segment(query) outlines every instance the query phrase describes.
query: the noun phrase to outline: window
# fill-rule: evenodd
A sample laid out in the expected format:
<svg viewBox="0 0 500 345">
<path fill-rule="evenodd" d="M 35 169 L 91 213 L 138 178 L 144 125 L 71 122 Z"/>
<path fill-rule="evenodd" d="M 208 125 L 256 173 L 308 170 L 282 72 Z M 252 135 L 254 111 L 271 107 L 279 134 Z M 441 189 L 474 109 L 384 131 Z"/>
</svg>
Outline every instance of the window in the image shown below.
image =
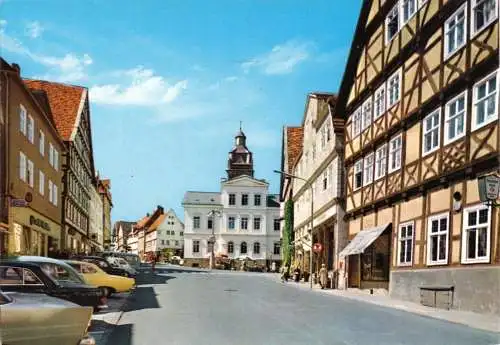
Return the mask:
<svg viewBox="0 0 500 345">
<path fill-rule="evenodd" d="M 234 253 L 234 244 L 231 240 L 229 243 L 228 241 L 228 253 L 230 254 Z"/>
<path fill-rule="evenodd" d="M 170 240 L 166 240 L 166 245 L 169 246 L 170 244 Z"/>
<path fill-rule="evenodd" d="M 236 199 L 235 194 L 229 194 L 229 205 L 235 205 L 236 203 Z"/>
<path fill-rule="evenodd" d="M 27 132 L 27 136 L 30 143 L 34 143 L 34 120 L 32 116 L 30 115 L 28 115 Z"/>
<path fill-rule="evenodd" d="M 428 222 L 428 226 L 427 233 L 428 231 L 427 250 L 427 265 L 445 264 L 447 263 L 448 249 L 448 223 L 448 214 L 443 214 L 441 215 L 433 216 L 429 218 Z"/>
<path fill-rule="evenodd" d="M 193 228 L 195 229 L 199 229 L 200 227 L 200 216 L 194 216 L 193 219 Z"/>
<path fill-rule="evenodd" d="M 364 158 L 364 162 L 363 185 L 365 186 L 369 184 L 373 181 L 373 172 L 374 158 L 374 154 L 372 153 L 370 154 Z"/>
<path fill-rule="evenodd" d="M 254 227 L 254 230 L 260 230 L 261 220 L 261 218 L 259 217 L 254 217 L 253 223 Z"/>
<path fill-rule="evenodd" d="M 401 91 L 400 93 L 401 87 L 401 70 L 399 70 L 393 74 L 389 79 L 387 83 L 387 106 L 388 110 L 390 108 L 398 102 L 399 103 Z"/>
<path fill-rule="evenodd" d="M 27 113 L 25 108 L 23 107 L 25 106 L 20 105 L 19 114 L 19 124 L 20 132 L 24 134 L 25 136 L 27 133 Z"/>
<path fill-rule="evenodd" d="M 440 109 L 437 109 L 431 114 L 424 118 L 423 143 L 423 151 L 424 155 L 434 151 L 438 149 L 440 144 L 440 138 L 439 140 L 440 132 Z"/>
<path fill-rule="evenodd" d="M 463 46 L 465 45 L 466 41 L 466 3 L 461 8 L 452 15 L 445 23 L 445 59 L 451 55 Z"/>
<path fill-rule="evenodd" d="M 403 23 L 407 23 L 415 14 L 417 10 L 417 3 L 416 5 L 417 0 L 403 0 L 402 3 L 402 7 Z"/>
<path fill-rule="evenodd" d="M 261 204 L 261 196 L 260 194 L 256 194 L 255 196 L 254 194 L 254 205 L 256 206 L 260 206 Z"/>
<path fill-rule="evenodd" d="M 323 175 L 322 182 L 323 190 L 326 190 L 328 187 L 328 172 L 325 168 L 325 172 L 324 170 Z"/>
<path fill-rule="evenodd" d="M 326 126 L 323 126 L 321 129 L 321 141 L 320 139 L 321 144 L 321 148 L 324 149 L 326 145 Z"/>
<path fill-rule="evenodd" d="M 392 139 L 391 140 L 389 144 L 389 172 L 392 172 L 397 170 L 401 168 L 402 154 L 402 134 L 401 134 L 396 137 Z"/>
<path fill-rule="evenodd" d="M 193 240 L 193 253 L 199 253 L 200 251 L 200 241 L 198 240 Z"/>
<path fill-rule="evenodd" d="M 171 235 L 174 236 L 175 235 L 175 231 L 171 231 Z"/>
<path fill-rule="evenodd" d="M 464 210 L 464 218 L 463 220 L 464 228 L 462 232 L 462 263 L 486 263 L 490 261 L 490 208 L 484 205 L 473 207 Z"/>
<path fill-rule="evenodd" d="M 22 152 L 20 152 L 19 161 L 19 177 L 22 181 L 26 182 L 27 181 L 26 176 L 26 155 Z"/>
<path fill-rule="evenodd" d="M 330 125 L 331 124 L 327 123 L 326 130 L 327 141 L 328 143 L 331 139 L 331 136 Z"/>
<path fill-rule="evenodd" d="M 444 143 L 447 144 L 452 142 L 464 136 L 465 134 L 466 112 L 466 91 L 446 104 L 445 113 L 445 124 Z"/>
<path fill-rule="evenodd" d="M 210 216 L 207 220 L 207 228 L 209 229 L 213 229 L 213 218 L 211 217 Z"/>
<path fill-rule="evenodd" d="M 56 207 L 58 204 L 58 186 L 55 184 L 53 184 L 52 193 L 53 191 L 52 202 Z"/>
<path fill-rule="evenodd" d="M 478 83 L 474 87 L 474 97 L 472 129 L 474 130 L 479 128 L 494 121 L 498 118 L 498 103 L 497 96 L 498 92 L 497 88 L 497 72 L 495 72 Z"/>
<path fill-rule="evenodd" d="M 183 231 L 181 231 L 180 234 L 180 236 L 183 236 Z"/>
<path fill-rule="evenodd" d="M 472 34 L 476 34 L 495 20 L 497 16 L 497 12 L 498 0 L 472 0 Z"/>
<path fill-rule="evenodd" d="M 362 128 L 363 130 L 367 129 L 370 125 L 372 121 L 372 102 L 370 97 L 369 99 L 364 102 L 362 108 Z"/>
<path fill-rule="evenodd" d="M 353 183 L 354 187 L 354 190 L 356 190 L 362 187 L 363 183 L 363 160 L 361 159 L 357 161 L 354 166 L 354 179 Z"/>
<path fill-rule="evenodd" d="M 241 220 L 241 229 L 243 230 L 247 230 L 248 228 L 248 217 L 242 217 Z"/>
<path fill-rule="evenodd" d="M 58 171 L 59 167 L 59 153 L 58 151 L 54 149 L 53 158 L 53 166 L 56 171 Z"/>
<path fill-rule="evenodd" d="M 361 130 L 361 108 L 358 108 L 354 113 L 352 117 L 352 136 L 353 138 L 359 135 Z"/>
<path fill-rule="evenodd" d="M 45 154 L 45 135 L 43 131 L 41 129 L 39 132 L 39 151 L 42 156 L 46 155 Z"/>
<path fill-rule="evenodd" d="M 164 245 L 165 245 L 165 240 L 161 240 L 161 244 Z"/>
<path fill-rule="evenodd" d="M 276 255 L 280 255 L 280 244 L 279 242 L 275 242 L 273 248 L 273 254 Z"/>
<path fill-rule="evenodd" d="M 277 219 L 274 219 L 273 227 L 274 231 L 280 231 L 280 224 L 281 222 L 279 218 L 275 218 Z"/>
<path fill-rule="evenodd" d="M 229 217 L 228 220 L 228 228 L 231 229 L 235 229 L 235 217 Z"/>
<path fill-rule="evenodd" d="M 398 262 L 400 266 L 408 265 L 412 265 L 413 247 L 413 232 L 414 227 L 413 222 L 409 223 L 403 224 L 399 226 L 398 250 Z"/>
<path fill-rule="evenodd" d="M 399 7 L 397 3 L 391 10 L 388 14 L 388 15 L 386 19 L 386 43 L 389 43 L 396 35 L 399 31 L 400 30 L 399 11 Z"/>
<path fill-rule="evenodd" d="M 256 254 L 260 254 L 260 244 L 259 242 L 255 242 L 253 246 L 253 253 Z"/>
<path fill-rule="evenodd" d="M 34 165 L 32 161 L 28 159 L 27 162 L 27 180 L 28 184 L 32 187 L 34 186 Z"/>
<path fill-rule="evenodd" d="M 247 254 L 247 246 L 246 242 L 242 242 L 240 245 L 240 254 Z"/>
<path fill-rule="evenodd" d="M 245 206 L 248 205 L 248 194 L 242 194 L 241 201 L 241 205 Z"/>
<path fill-rule="evenodd" d="M 179 246 L 179 241 L 177 240 L 175 240 L 175 246 Z"/>
<path fill-rule="evenodd" d="M 37 277 L 35 273 L 34 274 L 31 270 L 25 269 L 23 269 L 23 281 L 25 285 L 44 285 L 41 280 Z"/>
<path fill-rule="evenodd" d="M 83 274 L 94 274 L 98 273 L 97 269 L 91 265 L 86 264 L 82 264 L 81 266 L 81 270 Z"/>
<path fill-rule="evenodd" d="M 45 187 L 45 176 L 44 174 L 40 169 L 39 174 L 39 192 L 42 196 L 44 195 Z"/>
<path fill-rule="evenodd" d="M 50 144 L 49 142 L 49 164 L 52 166 L 54 166 L 54 147 L 51 142 Z"/>
<path fill-rule="evenodd" d="M 384 84 L 378 88 L 375 93 L 374 100 L 374 119 L 376 119 L 383 115 L 385 111 L 386 100 L 385 93 L 385 84 Z"/>
<path fill-rule="evenodd" d="M 384 176 L 385 176 L 386 172 L 387 164 L 387 145 L 383 145 L 383 146 L 379 148 L 376 150 L 375 165 L 375 179 L 378 179 Z"/>
</svg>

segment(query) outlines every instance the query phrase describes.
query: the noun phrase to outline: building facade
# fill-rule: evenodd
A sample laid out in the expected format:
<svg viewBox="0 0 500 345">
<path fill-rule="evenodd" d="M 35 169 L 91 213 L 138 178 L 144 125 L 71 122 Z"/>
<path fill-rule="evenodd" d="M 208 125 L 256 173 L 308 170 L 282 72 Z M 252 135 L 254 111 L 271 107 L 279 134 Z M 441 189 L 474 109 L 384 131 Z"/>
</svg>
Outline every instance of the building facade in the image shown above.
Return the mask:
<svg viewBox="0 0 500 345">
<path fill-rule="evenodd" d="M 45 92 L 31 89 L 24 84 L 18 64 L 10 65 L 0 58 L 2 77 L 2 113 L 6 114 L 2 145 L 4 149 L 2 165 L 4 172 L 5 180 L 3 200 L 6 204 L 9 224 L 9 235 L 3 237 L 3 250 L 10 254 L 22 254 L 48 256 L 50 250 L 56 250 L 60 245 L 62 204 L 61 200 L 62 180 L 62 173 L 60 157 L 64 152 L 64 145 L 54 125 L 52 112 Z"/>
<path fill-rule="evenodd" d="M 132 233 L 136 224 L 135 222 L 123 221 L 117 221 L 114 225 L 114 235 L 115 233 L 114 246 L 115 250 L 119 252 L 125 252 L 129 251 L 127 247 L 128 243 L 128 238 Z"/>
<path fill-rule="evenodd" d="M 249 258 L 259 265 L 269 267 L 273 261 L 279 265 L 281 259 L 280 252 L 280 210 L 277 196 L 269 194 L 269 185 L 266 181 L 254 178 L 254 174 L 252 154 L 246 146 L 246 137 L 240 129 L 235 138 L 235 146 L 229 154 L 227 176 L 221 183 L 221 192 L 186 192 L 183 202 L 185 219 L 184 242 L 184 261 L 187 266 L 208 267 L 212 248 L 209 244 L 209 239 L 215 236 L 215 243 L 213 249 L 215 256 L 226 256 L 232 259 Z"/>
<path fill-rule="evenodd" d="M 97 189 L 98 187 L 92 183 L 91 192 L 91 196 L 89 216 L 90 222 L 89 227 L 90 241 L 92 245 L 92 252 L 101 251 L 104 249 L 103 242 L 104 233 L 103 222 L 104 217 L 103 214 L 103 205 L 101 197 Z"/>
<path fill-rule="evenodd" d="M 111 238 L 112 226 L 111 215 L 113 206 L 111 190 L 111 179 L 98 179 L 98 192 L 100 196 L 103 207 L 103 240 L 104 250 L 109 250 L 111 243 Z"/>
<path fill-rule="evenodd" d="M 184 223 L 179 219 L 174 210 L 170 209 L 165 213 L 164 221 L 158 226 L 156 235 L 157 241 L 157 247 L 160 252 L 165 249 L 169 249 L 173 251 L 174 255 L 183 256 L 184 240 Z"/>
<path fill-rule="evenodd" d="M 431 0 L 384 1 L 364 1 L 335 110 L 346 115 L 345 163 L 347 175 L 346 217 L 350 242 L 342 253 L 342 278 L 349 287 L 388 289 L 390 296 L 420 302 L 420 288 L 431 285 L 454 288 L 452 307 L 484 313 L 500 314 L 500 304 L 497 294 L 500 289 L 499 271 L 500 267 L 500 210 L 480 203 L 476 178 L 499 170 L 499 85 L 498 0 L 472 1 L 447 1 Z"/>
<path fill-rule="evenodd" d="M 93 157 L 88 90 L 83 87 L 39 80 L 25 80 L 26 85 L 30 88 L 43 91 L 47 94 L 57 130 L 65 144 L 65 153 L 62 157 L 63 181 L 62 203 L 63 211 L 63 229 L 61 237 L 63 249 L 72 252 L 89 252 L 91 247 L 89 235 L 89 215 L 92 183 L 95 173 Z"/>
</svg>

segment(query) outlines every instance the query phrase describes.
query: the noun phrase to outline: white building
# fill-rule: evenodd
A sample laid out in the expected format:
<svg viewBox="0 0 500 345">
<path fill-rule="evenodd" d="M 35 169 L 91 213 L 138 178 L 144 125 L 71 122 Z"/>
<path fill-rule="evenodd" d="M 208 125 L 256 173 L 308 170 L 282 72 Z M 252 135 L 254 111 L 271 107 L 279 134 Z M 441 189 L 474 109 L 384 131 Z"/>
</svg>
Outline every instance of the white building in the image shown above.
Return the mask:
<svg viewBox="0 0 500 345">
<path fill-rule="evenodd" d="M 138 234 L 133 231 L 129 234 L 129 235 L 127 239 L 127 245 L 130 253 L 138 255 L 139 254 L 138 245 Z"/>
<path fill-rule="evenodd" d="M 269 267 L 273 261 L 279 265 L 280 258 L 280 213 L 279 204 L 277 200 L 278 196 L 269 194 L 269 184 L 264 180 L 254 179 L 254 175 L 252 154 L 246 146 L 246 138 L 241 129 L 236 136 L 235 148 L 229 153 L 227 179 L 222 180 L 220 192 L 186 192 L 183 202 L 185 213 L 184 248 L 184 261 L 187 266 L 197 265 L 203 267 L 208 267 L 211 250 L 208 244 L 209 237 L 214 236 L 216 240 L 214 250 L 217 256 L 226 255 L 230 258 L 248 257 L 256 261 L 260 265 Z M 210 216 L 212 211 L 217 211 L 215 216 Z"/>
<path fill-rule="evenodd" d="M 94 185 L 91 185 L 90 192 L 91 196 L 89 207 L 89 230 L 90 240 L 92 244 L 93 249 L 99 251 L 103 249 L 104 225 L 103 207 L 103 203 L 97 189 Z"/>
<path fill-rule="evenodd" d="M 165 218 L 162 223 L 158 226 L 157 231 L 156 238 L 156 242 L 158 250 L 168 249 L 172 249 L 176 255 L 181 255 L 184 247 L 184 223 L 179 219 L 174 210 L 170 209 L 165 213 Z"/>
</svg>

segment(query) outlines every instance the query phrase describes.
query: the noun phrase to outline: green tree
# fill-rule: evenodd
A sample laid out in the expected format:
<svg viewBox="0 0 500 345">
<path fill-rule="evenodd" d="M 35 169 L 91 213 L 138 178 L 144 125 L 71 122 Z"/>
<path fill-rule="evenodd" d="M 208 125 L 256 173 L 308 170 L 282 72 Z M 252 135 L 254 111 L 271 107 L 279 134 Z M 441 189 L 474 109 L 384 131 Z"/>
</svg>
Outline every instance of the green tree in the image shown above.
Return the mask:
<svg viewBox="0 0 500 345">
<path fill-rule="evenodd" d="M 164 261 L 170 261 L 171 258 L 174 254 L 174 250 L 171 248 L 165 248 L 162 250 L 162 254 Z"/>
<path fill-rule="evenodd" d="M 290 267 L 292 259 L 292 253 L 293 249 L 292 245 L 293 219 L 293 201 L 289 199 L 285 204 L 285 210 L 284 214 L 285 222 L 283 231 L 282 246 L 282 255 L 283 265 Z"/>
</svg>

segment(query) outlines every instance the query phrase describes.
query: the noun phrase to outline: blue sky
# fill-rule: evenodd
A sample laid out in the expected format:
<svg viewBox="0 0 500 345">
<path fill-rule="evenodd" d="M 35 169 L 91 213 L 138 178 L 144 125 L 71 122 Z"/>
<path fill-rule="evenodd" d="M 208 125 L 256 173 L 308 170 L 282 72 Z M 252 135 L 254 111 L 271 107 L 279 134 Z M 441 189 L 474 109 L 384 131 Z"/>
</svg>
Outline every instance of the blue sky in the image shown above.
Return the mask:
<svg viewBox="0 0 500 345">
<path fill-rule="evenodd" d="M 183 218 L 182 198 L 186 190 L 219 191 L 221 177 L 225 176 L 227 154 L 231 149 L 241 119 L 249 148 L 253 151 L 256 177 L 267 179 L 271 184 L 271 192 L 279 192 L 279 178 L 271 171 L 280 167 L 282 126 L 301 124 L 306 96 L 311 91 L 337 91 L 344 68 L 361 1 L 319 0 L 304 1 L 292 0 L 147 0 L 143 1 L 57 0 L 0 0 L 0 53 L 7 61 L 20 63 L 23 76 L 59 81 L 89 87 L 91 95 L 91 116 L 95 165 L 102 176 L 111 178 L 114 203 L 113 220 L 136 220 L 159 205 L 173 209 Z"/>
</svg>

